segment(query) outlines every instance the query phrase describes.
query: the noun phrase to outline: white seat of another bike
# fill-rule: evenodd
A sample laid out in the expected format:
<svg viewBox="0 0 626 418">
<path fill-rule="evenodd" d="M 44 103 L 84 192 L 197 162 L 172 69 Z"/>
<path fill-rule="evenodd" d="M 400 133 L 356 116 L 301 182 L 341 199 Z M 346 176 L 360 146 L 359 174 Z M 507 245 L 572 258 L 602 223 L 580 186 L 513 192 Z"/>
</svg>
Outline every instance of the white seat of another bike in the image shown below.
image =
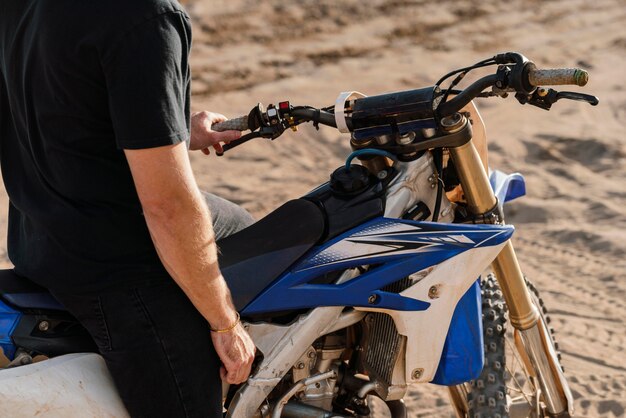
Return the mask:
<svg viewBox="0 0 626 418">
<path fill-rule="evenodd" d="M 40 416 L 48 418 L 74 418 L 109 417 L 124 418 L 129 416 L 115 388 L 111 377 L 101 356 L 97 354 L 69 354 L 29 365 L 0 370 L 0 416 L 16 418 Z"/>
</svg>

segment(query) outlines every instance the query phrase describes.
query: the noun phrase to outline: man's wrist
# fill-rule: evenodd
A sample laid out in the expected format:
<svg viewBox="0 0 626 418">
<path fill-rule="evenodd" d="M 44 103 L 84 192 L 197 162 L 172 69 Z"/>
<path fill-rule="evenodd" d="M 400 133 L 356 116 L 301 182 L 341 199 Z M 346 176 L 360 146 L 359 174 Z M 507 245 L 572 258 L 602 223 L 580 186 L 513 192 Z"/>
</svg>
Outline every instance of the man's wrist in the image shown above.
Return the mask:
<svg viewBox="0 0 626 418">
<path fill-rule="evenodd" d="M 240 316 L 238 312 L 236 314 L 236 320 L 229 326 L 225 328 L 215 328 L 210 325 L 210 329 L 212 332 L 219 333 L 226 333 L 232 331 L 240 322 Z"/>
<path fill-rule="evenodd" d="M 208 320 L 209 326 L 211 330 L 223 330 L 233 328 L 238 323 L 240 318 L 238 312 L 233 309 L 228 312 L 224 312 L 209 319 Z"/>
<path fill-rule="evenodd" d="M 212 329 L 225 329 L 230 327 L 238 321 L 238 314 L 233 305 L 230 292 L 223 277 L 220 273 L 219 276 L 213 278 L 205 283 L 205 291 L 198 295 L 201 298 L 194 303 L 198 309 L 203 315 Z"/>
</svg>

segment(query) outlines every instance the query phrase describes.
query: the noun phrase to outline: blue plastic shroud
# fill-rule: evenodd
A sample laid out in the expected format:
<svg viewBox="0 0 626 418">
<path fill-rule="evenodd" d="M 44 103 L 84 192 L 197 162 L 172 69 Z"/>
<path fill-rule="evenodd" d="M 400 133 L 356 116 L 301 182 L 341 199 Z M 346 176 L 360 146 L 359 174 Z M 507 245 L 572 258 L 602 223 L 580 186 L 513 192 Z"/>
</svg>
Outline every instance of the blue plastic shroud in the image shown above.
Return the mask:
<svg viewBox="0 0 626 418">
<path fill-rule="evenodd" d="M 497 245 L 509 239 L 515 228 L 507 225 L 467 225 L 434 223 L 384 218 L 380 217 L 365 223 L 311 250 L 245 307 L 242 314 L 266 313 L 296 309 L 308 309 L 323 306 L 340 306 L 369 307 L 405 311 L 419 311 L 427 309 L 431 303 L 382 290 L 386 286 L 414 273 L 443 262 L 463 252 L 477 248 Z M 326 275 L 363 265 L 372 266 L 369 270 L 356 278 L 341 284 L 329 283 L 323 279 Z"/>
<path fill-rule="evenodd" d="M 14 357 L 16 348 L 12 341 L 11 336 L 22 315 L 21 313 L 13 309 L 0 300 L 0 346 L 4 352 L 4 353 L 11 361 Z"/>
<path fill-rule="evenodd" d="M 476 378 L 480 375 L 484 364 L 484 346 L 482 322 L 482 315 L 480 285 L 478 280 L 468 290 L 456 306 L 447 336 L 438 369 L 431 383 L 448 386 L 460 384 Z"/>
</svg>

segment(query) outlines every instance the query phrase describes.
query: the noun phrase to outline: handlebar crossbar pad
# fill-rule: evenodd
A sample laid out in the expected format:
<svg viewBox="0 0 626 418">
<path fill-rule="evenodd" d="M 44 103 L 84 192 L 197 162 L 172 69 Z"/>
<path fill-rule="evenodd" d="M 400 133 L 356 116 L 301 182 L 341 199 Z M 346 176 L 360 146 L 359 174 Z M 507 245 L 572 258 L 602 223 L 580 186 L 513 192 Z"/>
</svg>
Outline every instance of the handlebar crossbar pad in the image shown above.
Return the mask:
<svg viewBox="0 0 626 418">
<path fill-rule="evenodd" d="M 249 129 L 248 120 L 248 115 L 243 116 L 231 119 L 212 125 L 212 130 L 219 132 L 230 130 L 244 131 Z"/>
<path fill-rule="evenodd" d="M 529 81 L 533 86 L 560 85 L 571 85 L 584 86 L 587 84 L 589 77 L 588 73 L 584 70 L 575 68 L 564 68 L 560 69 L 534 69 L 529 72 L 528 77 Z"/>
</svg>

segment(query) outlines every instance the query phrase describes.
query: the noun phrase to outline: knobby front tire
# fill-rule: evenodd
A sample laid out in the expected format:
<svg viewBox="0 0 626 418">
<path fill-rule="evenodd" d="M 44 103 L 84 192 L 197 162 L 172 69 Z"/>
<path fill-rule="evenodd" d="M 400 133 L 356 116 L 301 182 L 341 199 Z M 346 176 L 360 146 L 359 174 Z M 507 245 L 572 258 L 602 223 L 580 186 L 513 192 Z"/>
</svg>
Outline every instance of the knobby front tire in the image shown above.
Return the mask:
<svg viewBox="0 0 626 418">
<path fill-rule="evenodd" d="M 492 272 L 481 279 L 482 309 L 485 357 L 484 367 L 479 377 L 466 385 L 470 418 L 484 418 L 489 417 L 500 418 L 524 416 L 535 417 L 546 417 L 538 397 L 537 382 L 528 372 L 525 366 L 525 355 L 519 352 L 515 340 L 515 332 L 508 322 L 508 309 L 495 276 Z M 558 345 L 555 341 L 553 331 L 549 326 L 550 320 L 547 311 L 538 291 L 530 281 L 526 280 L 526 284 L 532 299 L 540 315 L 540 319 L 549 330 L 553 345 L 558 354 Z"/>
</svg>

